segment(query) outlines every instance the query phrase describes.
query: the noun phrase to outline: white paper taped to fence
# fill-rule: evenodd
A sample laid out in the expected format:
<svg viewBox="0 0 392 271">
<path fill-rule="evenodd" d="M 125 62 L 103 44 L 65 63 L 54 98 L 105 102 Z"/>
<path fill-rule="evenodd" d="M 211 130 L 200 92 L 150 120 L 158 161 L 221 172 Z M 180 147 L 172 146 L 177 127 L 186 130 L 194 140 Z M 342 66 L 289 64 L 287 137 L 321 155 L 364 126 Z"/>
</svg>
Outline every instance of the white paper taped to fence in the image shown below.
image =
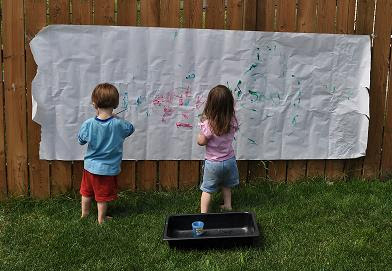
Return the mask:
<svg viewBox="0 0 392 271">
<path fill-rule="evenodd" d="M 236 112 L 240 127 L 233 143 L 237 158 L 243 160 L 314 159 L 334 159 L 353 158 L 365 155 L 367 143 L 369 115 L 370 53 L 370 40 L 368 36 L 219 30 L 102 26 L 51 25 L 40 31 L 30 44 L 38 69 L 32 84 L 33 106 L 33 120 L 41 125 L 40 158 L 52 160 L 82 160 L 85 148 L 78 145 L 77 132 L 83 121 L 94 116 L 95 112 L 91 104 L 91 92 L 98 83 L 107 82 L 114 84 L 120 91 L 120 105 L 116 111 L 125 110 L 120 115 L 134 124 L 136 132 L 125 141 L 123 158 L 127 160 L 152 160 L 203 159 L 204 148 L 197 145 L 196 140 L 199 130 L 198 123 L 209 89 L 218 84 L 228 85 L 236 100 Z"/>
</svg>

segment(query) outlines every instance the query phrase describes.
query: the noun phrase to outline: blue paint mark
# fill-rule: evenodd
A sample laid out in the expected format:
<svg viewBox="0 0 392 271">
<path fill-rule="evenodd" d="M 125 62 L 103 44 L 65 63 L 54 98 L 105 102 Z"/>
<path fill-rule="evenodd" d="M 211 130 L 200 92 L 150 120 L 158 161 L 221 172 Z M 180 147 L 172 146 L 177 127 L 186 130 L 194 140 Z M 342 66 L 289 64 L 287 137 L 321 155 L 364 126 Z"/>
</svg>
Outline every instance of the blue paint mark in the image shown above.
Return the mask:
<svg viewBox="0 0 392 271">
<path fill-rule="evenodd" d="M 195 74 L 193 73 L 188 75 L 185 77 L 185 78 L 189 80 L 192 79 L 196 78 L 195 77 Z"/>
<path fill-rule="evenodd" d="M 124 109 L 128 109 L 128 102 L 129 104 L 128 99 L 128 92 L 126 92 L 125 91 L 124 96 L 122 100 L 121 108 Z"/>
</svg>

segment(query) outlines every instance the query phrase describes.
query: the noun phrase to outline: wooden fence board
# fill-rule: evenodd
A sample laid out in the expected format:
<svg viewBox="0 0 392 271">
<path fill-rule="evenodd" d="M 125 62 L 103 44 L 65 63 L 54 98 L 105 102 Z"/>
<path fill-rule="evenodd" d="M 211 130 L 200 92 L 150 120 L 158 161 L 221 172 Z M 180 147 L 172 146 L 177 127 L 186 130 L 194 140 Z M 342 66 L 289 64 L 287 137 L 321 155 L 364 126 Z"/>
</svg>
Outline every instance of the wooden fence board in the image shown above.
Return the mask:
<svg viewBox="0 0 392 271">
<path fill-rule="evenodd" d="M 163 27 L 176 27 L 176 28 L 180 27 L 180 0 L 161 0 L 160 5 L 160 26 Z M 162 189 L 167 190 L 178 188 L 178 171 L 179 166 L 177 161 L 158 161 L 159 175 L 159 184 Z"/>
<path fill-rule="evenodd" d="M 297 32 L 309 32 L 311 33 L 316 31 L 316 24 L 317 20 L 316 14 L 317 0 L 298 0 L 297 24 Z M 303 178 L 307 175 L 307 165 L 309 161 L 303 160 L 299 160 L 297 161 L 289 161 L 288 164 L 287 180 L 291 181 Z"/>
<path fill-rule="evenodd" d="M 335 31 L 335 21 L 336 7 L 336 3 L 335 1 L 327 0 L 319 0 L 317 10 L 318 10 L 317 15 L 318 13 L 317 20 L 317 32 L 320 33 L 334 33 Z"/>
<path fill-rule="evenodd" d="M 238 161 L 240 177 L 240 179 L 243 183 L 244 179 L 248 181 L 253 181 L 262 179 L 266 178 L 266 162 L 262 161 L 253 160 L 251 161 Z M 244 30 L 257 30 L 257 18 L 256 14 L 257 10 L 257 1 L 251 0 L 244 0 L 243 17 L 243 21 Z"/>
<path fill-rule="evenodd" d="M 115 4 L 114 0 L 94 0 L 94 24 L 97 25 L 115 25 Z"/>
<path fill-rule="evenodd" d="M 184 188 L 194 187 L 198 184 L 201 177 L 200 170 L 200 161 L 179 161 L 179 171 L 178 175 L 179 181 L 179 188 L 183 189 Z M 183 27 L 190 28 L 202 28 L 203 4 L 203 0 L 189 0 L 184 2 L 183 10 L 184 9 Z"/>
<path fill-rule="evenodd" d="M 118 9 L 117 24 L 125 26 L 136 26 L 137 22 L 137 11 L 136 0 L 118 0 Z M 123 160 L 121 167 L 121 172 L 118 178 L 118 185 L 120 190 L 128 190 L 135 191 L 136 187 L 136 161 L 127 161 Z M 132 134 L 129 138 L 125 140 L 124 144 L 127 144 L 127 140 L 132 140 Z"/>
<path fill-rule="evenodd" d="M 228 0 L 227 3 L 227 29 L 234 30 L 242 30 L 244 26 L 243 22 L 244 6 L 244 0 Z"/>
<path fill-rule="evenodd" d="M 41 140 L 41 134 L 40 125 L 32 121 L 32 107 L 31 84 L 36 72 L 36 66 L 29 45 L 30 40 L 46 25 L 46 0 L 25 0 L 25 18 L 26 42 L 26 79 L 27 95 L 28 129 L 29 135 L 27 140 L 28 142 L 28 153 L 30 184 L 30 193 L 33 198 L 48 198 L 50 194 L 49 162 L 45 160 L 39 160 L 39 144 Z"/>
<path fill-rule="evenodd" d="M 283 32 L 295 32 L 296 28 L 296 1 L 288 0 L 276 0 L 277 2 L 276 28 L 276 31 Z"/>
<path fill-rule="evenodd" d="M 292 10 L 288 17 L 285 13 L 278 12 L 278 16 L 277 20 L 280 21 L 280 17 L 286 18 L 283 24 L 287 26 L 291 31 L 297 30 L 299 32 L 314 32 L 316 25 L 316 1 L 314 0 L 308 1 L 300 0 L 298 3 L 298 16 L 296 26 L 294 26 L 295 22 L 295 17 L 293 20 L 293 12 L 295 12 L 295 6 L 291 6 L 289 10 Z M 299 179 L 303 179 L 306 174 L 307 160 L 292 160 L 287 162 L 287 181 L 295 181 Z M 278 11 L 284 10 L 287 3 L 283 2 L 279 2 Z M 288 18 L 291 18 L 288 22 Z"/>
<path fill-rule="evenodd" d="M 356 27 L 356 34 L 372 34 L 373 32 L 374 15 L 375 7 L 375 0 L 358 0 L 357 10 Z"/>
<path fill-rule="evenodd" d="M 337 2 L 336 29 L 336 33 L 341 34 L 353 34 L 354 30 L 355 12 L 356 0 L 338 0 Z"/>
<path fill-rule="evenodd" d="M 183 8 L 184 10 L 183 27 L 188 28 L 202 28 L 203 7 L 203 0 L 186 0 L 188 1 L 184 1 L 184 6 Z"/>
<path fill-rule="evenodd" d="M 81 25 L 89 25 L 93 24 L 93 6 L 92 1 L 94 0 L 72 0 L 72 24 Z"/>
<path fill-rule="evenodd" d="M 327 0 L 318 0 L 317 9 L 316 32 L 321 33 L 334 33 L 335 29 L 335 22 L 334 24 L 336 9 L 336 2 Z M 307 177 L 324 177 L 326 173 L 326 160 L 309 160 L 307 163 Z"/>
<path fill-rule="evenodd" d="M 0 76 L 1 81 L 0 84 L 0 201 L 1 201 L 7 198 L 7 185 L 6 164 L 5 141 L 5 125 L 4 112 L 5 108 L 4 101 L 4 95 L 5 97 L 4 88 L 3 73 L 1 73 Z M 0 64 L 2 68 L 3 66 L 3 56 L 1 51 L 0 58 Z M 3 27 L 4 26 L 0 25 L 0 33 L 3 33 Z M 0 44 L 2 44 L 2 38 L 0 34 Z"/>
<path fill-rule="evenodd" d="M 144 0 L 140 2 L 141 6 L 141 24 L 142 26 L 155 27 L 159 26 L 160 18 L 160 1 L 158 0 Z"/>
<path fill-rule="evenodd" d="M 51 195 L 58 195 L 66 192 L 71 190 L 72 184 L 72 163 L 65 161 L 51 161 L 50 172 L 51 174 L 50 179 L 51 185 L 50 189 Z M 70 9 L 69 0 L 56 0 L 49 2 L 49 20 L 50 24 L 66 24 L 70 23 Z"/>
<path fill-rule="evenodd" d="M 206 28 L 211 29 L 224 29 L 225 27 L 225 0 L 208 0 L 207 2 L 205 22 Z"/>
<path fill-rule="evenodd" d="M 276 23 L 276 15 L 275 17 L 277 0 L 267 0 L 263 1 L 257 1 L 257 5 L 256 10 L 257 10 L 256 21 L 256 26 L 257 30 L 262 31 L 275 31 Z M 270 178 L 274 180 L 281 179 L 285 180 L 286 176 L 286 161 L 268 161 L 261 163 L 266 166 L 266 175 Z M 251 173 L 256 168 L 260 166 L 258 161 L 255 166 L 255 161 L 249 161 L 249 173 L 251 179 L 255 174 Z"/>
<path fill-rule="evenodd" d="M 276 0 L 276 31 L 280 31 L 289 32 L 295 31 L 296 27 L 296 2 L 288 0 Z M 269 172 L 269 178 L 272 180 L 281 182 L 282 181 L 286 181 L 287 177 L 287 171 L 288 161 L 280 160 L 270 162 L 268 168 Z M 292 171 L 292 175 L 298 171 L 302 168 L 298 163 L 299 162 L 294 162 L 289 169 Z M 294 176 L 290 176 L 294 178 Z"/>
<path fill-rule="evenodd" d="M 93 24 L 93 7 L 92 0 L 72 0 L 72 24 L 85 25 L 89 25 Z M 80 191 L 80 187 L 84 166 L 83 161 L 73 161 L 72 166 L 72 189 L 76 192 Z"/>
<path fill-rule="evenodd" d="M 375 34 L 373 49 L 374 54 L 373 54 L 371 71 L 370 100 L 370 118 L 368 142 L 368 146 L 363 168 L 363 174 L 364 178 L 369 179 L 378 178 L 380 166 L 382 142 L 382 133 L 384 117 L 384 108 L 388 69 L 389 68 L 388 64 L 390 49 L 390 40 L 392 20 L 392 1 L 384 0 L 378 0 L 376 10 L 376 18 L 374 30 Z"/>
<path fill-rule="evenodd" d="M 355 9 L 355 0 L 338 0 L 336 8 L 336 25 L 335 32 L 339 34 L 352 34 L 354 31 Z M 347 160 L 337 159 L 326 160 L 325 176 L 330 179 L 340 180 L 346 176 L 345 170 L 346 168 L 346 164 Z"/>
<path fill-rule="evenodd" d="M 158 162 L 154 161 L 137 161 L 136 166 L 136 186 L 137 190 L 146 191 L 151 190 L 155 190 L 157 185 L 158 179 L 157 168 L 158 170 Z M 160 0 L 145 0 L 140 2 L 141 6 L 140 16 L 142 26 L 156 27 L 160 24 Z"/>
<path fill-rule="evenodd" d="M 26 106 L 25 73 L 24 33 L 23 0 L 15 1 L 3 1 L 2 11 L 3 25 L 3 50 L 4 72 L 5 102 L 6 144 L 7 163 L 8 193 L 13 196 L 24 195 L 28 195 L 28 172 L 27 161 Z"/>
<path fill-rule="evenodd" d="M 369 35 L 373 33 L 373 23 L 375 7 L 375 0 L 358 0 L 357 8 L 357 12 L 355 32 L 357 34 L 365 34 Z M 346 162 L 346 173 L 349 178 L 362 178 L 363 167 L 364 157 L 360 157 L 362 158 L 352 159 Z"/>
<path fill-rule="evenodd" d="M 392 77 L 391 73 L 392 69 L 392 54 L 390 54 L 389 65 L 389 75 L 388 73 L 389 78 L 388 91 L 387 96 L 385 117 L 384 128 L 383 141 L 381 165 L 381 170 L 380 174 L 382 178 L 388 178 L 392 177 L 392 102 L 391 83 Z"/>
<path fill-rule="evenodd" d="M 316 14 L 317 0 L 298 0 L 297 26 L 297 31 L 300 32 L 311 33 L 316 32 L 316 28 L 317 18 Z"/>
<path fill-rule="evenodd" d="M 266 0 L 264 1 L 257 1 L 257 16 L 256 20 L 257 30 L 262 31 L 275 31 L 275 14 L 276 6 L 275 1 L 277 0 Z"/>
<path fill-rule="evenodd" d="M 118 0 L 118 8 L 117 23 L 118 25 L 127 26 L 136 26 L 137 22 L 137 0 Z"/>
</svg>

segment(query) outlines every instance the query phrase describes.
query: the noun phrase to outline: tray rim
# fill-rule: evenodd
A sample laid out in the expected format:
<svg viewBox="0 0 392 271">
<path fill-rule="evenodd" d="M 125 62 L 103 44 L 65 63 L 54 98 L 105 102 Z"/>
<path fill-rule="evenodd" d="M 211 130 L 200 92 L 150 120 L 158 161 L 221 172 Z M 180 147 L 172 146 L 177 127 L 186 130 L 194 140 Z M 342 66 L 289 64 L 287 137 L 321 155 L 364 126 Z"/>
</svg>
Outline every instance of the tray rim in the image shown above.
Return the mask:
<svg viewBox="0 0 392 271">
<path fill-rule="evenodd" d="M 163 233 L 163 241 L 182 241 L 195 240 L 216 239 L 230 239 L 234 238 L 238 239 L 243 238 L 253 238 L 258 237 L 261 235 L 260 234 L 255 214 L 254 212 L 247 211 L 245 212 L 232 212 L 210 213 L 204 213 L 188 214 L 168 215 L 165 221 L 165 225 Z M 218 215 L 223 215 L 225 214 L 247 214 L 251 215 L 255 230 L 253 233 L 246 236 L 241 235 L 225 236 L 205 236 L 191 237 L 185 238 L 181 237 L 171 237 L 167 236 L 167 234 L 168 222 L 171 217 L 179 217 L 201 215 L 201 216 Z"/>
</svg>

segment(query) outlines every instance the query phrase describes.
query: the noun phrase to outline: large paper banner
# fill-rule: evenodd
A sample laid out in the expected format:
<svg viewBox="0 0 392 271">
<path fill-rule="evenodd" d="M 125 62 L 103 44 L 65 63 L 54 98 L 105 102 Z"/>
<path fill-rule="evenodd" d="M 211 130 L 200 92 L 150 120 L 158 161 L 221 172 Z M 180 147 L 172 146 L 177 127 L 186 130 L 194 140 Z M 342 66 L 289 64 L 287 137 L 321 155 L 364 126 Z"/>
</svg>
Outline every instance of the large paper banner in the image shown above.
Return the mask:
<svg viewBox="0 0 392 271">
<path fill-rule="evenodd" d="M 90 98 L 92 90 L 98 83 L 109 82 L 118 87 L 121 96 L 119 108 L 115 112 L 124 111 L 118 115 L 134 123 L 135 133 L 124 142 L 124 160 L 156 160 L 203 159 L 204 148 L 197 145 L 196 140 L 199 130 L 198 124 L 209 90 L 217 84 L 224 84 L 231 89 L 236 101 L 236 114 L 241 127 L 233 142 L 237 159 L 252 160 L 307 159 L 334 159 L 353 158 L 365 155 L 367 141 L 369 117 L 370 41 L 369 36 L 239 31 L 220 30 L 101 26 L 52 25 L 45 28 L 29 43 L 39 70 L 32 84 L 33 106 L 33 120 L 41 125 L 42 132 L 40 148 L 40 158 L 54 160 L 82 160 L 85 149 L 77 144 L 77 132 L 83 121 L 95 115 Z"/>
</svg>

